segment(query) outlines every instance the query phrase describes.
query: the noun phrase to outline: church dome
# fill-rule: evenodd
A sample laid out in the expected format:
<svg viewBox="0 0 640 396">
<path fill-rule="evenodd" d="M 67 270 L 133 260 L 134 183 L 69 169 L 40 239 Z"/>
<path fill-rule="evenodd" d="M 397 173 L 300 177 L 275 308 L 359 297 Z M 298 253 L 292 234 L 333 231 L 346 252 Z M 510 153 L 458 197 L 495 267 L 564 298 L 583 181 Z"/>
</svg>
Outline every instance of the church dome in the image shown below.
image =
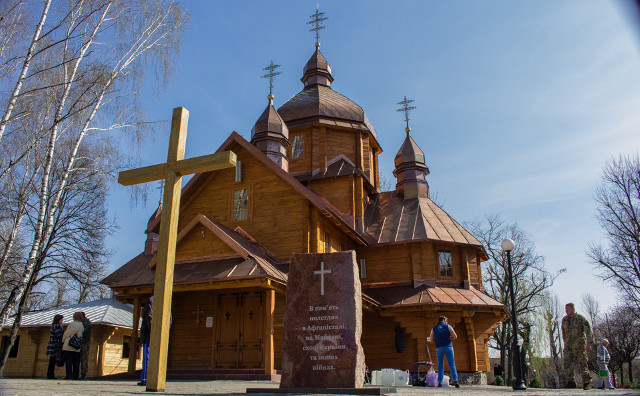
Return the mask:
<svg viewBox="0 0 640 396">
<path fill-rule="evenodd" d="M 289 135 L 288 129 L 282 118 L 278 113 L 273 105 L 273 100 L 270 99 L 268 105 L 256 122 L 251 131 L 251 136 L 252 142 L 255 140 L 269 135 L 272 136 L 288 139 Z"/>
<path fill-rule="evenodd" d="M 396 169 L 404 166 L 411 165 L 422 165 L 426 167 L 425 159 L 424 154 L 422 151 L 408 133 L 402 145 L 396 155 L 394 161 Z"/>
<path fill-rule="evenodd" d="M 330 85 L 333 80 L 330 66 L 320 51 L 317 48 L 303 69 L 303 76 L 301 80 L 305 85 L 304 89 L 286 102 L 279 108 L 278 112 L 284 121 L 290 126 L 304 125 L 308 123 L 317 122 L 317 118 L 325 118 L 349 124 L 360 124 L 370 131 L 377 141 L 377 133 L 361 107 L 346 97 L 331 89 Z M 356 125 L 349 125 L 356 128 Z"/>
<path fill-rule="evenodd" d="M 403 143 L 395 157 L 395 168 L 392 174 L 397 178 L 396 189 L 397 194 L 404 197 L 404 199 L 421 198 L 428 198 L 429 194 L 429 187 L 425 176 L 429 174 L 429 170 L 425 162 L 424 154 L 409 134 L 410 129 L 406 128 L 407 135 Z"/>
<path fill-rule="evenodd" d="M 251 143 L 282 169 L 288 172 L 288 167 L 287 150 L 290 145 L 288 128 L 278 113 L 273 105 L 273 96 L 270 94 L 268 98 L 269 102 L 266 108 L 256 122 L 251 132 Z"/>
</svg>

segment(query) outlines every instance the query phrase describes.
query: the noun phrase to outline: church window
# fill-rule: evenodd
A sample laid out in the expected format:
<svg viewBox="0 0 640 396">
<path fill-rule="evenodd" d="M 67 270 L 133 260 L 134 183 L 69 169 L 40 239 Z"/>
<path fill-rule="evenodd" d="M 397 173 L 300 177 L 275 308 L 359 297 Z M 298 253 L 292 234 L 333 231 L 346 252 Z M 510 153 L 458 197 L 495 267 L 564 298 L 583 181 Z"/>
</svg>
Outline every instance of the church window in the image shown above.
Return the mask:
<svg viewBox="0 0 640 396">
<path fill-rule="evenodd" d="M 364 259 L 360 259 L 360 277 L 362 278 L 366 278 L 366 260 Z"/>
<path fill-rule="evenodd" d="M 303 140 L 304 136 L 302 135 L 295 135 L 297 136 L 293 136 L 292 149 L 292 159 L 300 158 L 303 157 Z"/>
<path fill-rule="evenodd" d="M 451 252 L 447 251 L 439 251 L 439 259 L 440 275 L 444 277 L 453 277 L 452 270 L 452 261 Z"/>
<path fill-rule="evenodd" d="M 241 190 L 235 190 L 233 194 L 233 220 L 246 220 L 248 217 L 248 204 L 249 198 L 248 189 L 243 189 Z"/>
<path fill-rule="evenodd" d="M 324 243 L 324 251 L 325 253 L 329 253 L 331 252 L 330 235 L 327 231 L 325 234 Z"/>
</svg>

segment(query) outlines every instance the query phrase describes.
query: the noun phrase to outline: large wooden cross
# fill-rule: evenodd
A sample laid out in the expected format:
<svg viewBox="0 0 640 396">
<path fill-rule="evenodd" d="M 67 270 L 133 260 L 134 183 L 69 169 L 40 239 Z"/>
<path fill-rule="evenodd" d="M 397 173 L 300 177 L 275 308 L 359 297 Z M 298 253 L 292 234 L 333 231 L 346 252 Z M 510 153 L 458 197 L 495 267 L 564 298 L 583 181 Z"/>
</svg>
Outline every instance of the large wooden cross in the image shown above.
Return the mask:
<svg viewBox="0 0 640 396">
<path fill-rule="evenodd" d="M 176 246 L 182 176 L 233 167 L 236 165 L 236 154 L 230 151 L 188 159 L 184 159 L 188 120 L 188 111 L 182 107 L 173 109 L 168 155 L 166 163 L 120 172 L 118 182 L 123 185 L 130 185 L 159 180 L 165 180 L 165 186 L 161 218 L 154 291 L 154 305 L 151 332 L 147 386 L 146 391 L 165 391 L 169 331 Z"/>
</svg>

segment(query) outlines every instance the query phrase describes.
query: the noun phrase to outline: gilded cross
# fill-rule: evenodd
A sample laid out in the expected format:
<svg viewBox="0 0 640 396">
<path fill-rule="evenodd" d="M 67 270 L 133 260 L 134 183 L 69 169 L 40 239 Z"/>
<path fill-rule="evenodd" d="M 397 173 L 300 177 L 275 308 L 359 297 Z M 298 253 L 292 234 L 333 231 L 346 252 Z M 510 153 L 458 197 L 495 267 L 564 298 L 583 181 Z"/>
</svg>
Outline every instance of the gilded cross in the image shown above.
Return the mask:
<svg viewBox="0 0 640 396">
<path fill-rule="evenodd" d="M 173 280 L 182 177 L 189 174 L 207 172 L 236 166 L 236 154 L 228 151 L 184 160 L 188 119 L 188 112 L 183 106 L 173 110 L 167 162 L 161 164 L 120 172 L 118 182 L 125 186 L 159 180 L 165 180 L 161 218 L 154 289 L 154 312 L 151 326 L 150 353 L 146 391 L 164 391 L 166 380 L 166 370 L 168 346 L 169 326 L 173 284 Z"/>
<path fill-rule="evenodd" d="M 417 107 L 413 106 L 409 106 L 410 103 L 414 102 L 414 100 L 408 100 L 405 95 L 403 100 L 397 103 L 398 104 L 404 106 L 396 111 L 400 112 L 404 112 L 405 117 L 406 127 L 405 132 L 406 130 L 407 134 L 410 132 L 409 123 L 409 112 Z"/>
<path fill-rule="evenodd" d="M 202 310 L 200 310 L 200 306 L 198 304 L 197 307 L 195 311 L 193 311 L 191 312 L 196 314 L 196 325 L 199 325 L 199 321 L 200 313 L 204 313 L 204 311 Z"/>
<path fill-rule="evenodd" d="M 309 25 L 316 25 L 308 31 L 315 31 L 316 44 L 315 42 L 316 48 L 320 47 L 319 38 L 319 31 L 325 28 L 324 26 L 321 26 L 322 22 L 323 22 L 329 18 L 324 17 L 324 12 L 319 12 L 319 6 L 317 6 L 316 11 L 311 17 L 310 15 L 311 21 L 306 23 Z"/>
<path fill-rule="evenodd" d="M 321 296 L 324 296 L 324 275 L 327 274 L 331 273 L 331 270 L 329 269 L 325 270 L 324 267 L 324 262 L 321 262 L 321 269 L 318 271 L 314 271 L 314 274 L 319 275 L 321 275 Z"/>
<path fill-rule="evenodd" d="M 264 78 L 269 78 L 269 88 L 270 92 L 269 95 L 269 99 L 273 99 L 272 91 L 273 87 L 274 77 L 281 74 L 281 72 L 275 72 L 275 69 L 280 67 L 282 65 L 275 65 L 272 60 L 270 64 L 270 65 L 262 69 L 269 72 L 261 77 Z"/>
<path fill-rule="evenodd" d="M 158 187 L 155 188 L 160 191 L 160 198 L 158 203 L 161 209 L 162 205 L 162 199 L 164 191 L 164 179 L 161 179 Z"/>
</svg>

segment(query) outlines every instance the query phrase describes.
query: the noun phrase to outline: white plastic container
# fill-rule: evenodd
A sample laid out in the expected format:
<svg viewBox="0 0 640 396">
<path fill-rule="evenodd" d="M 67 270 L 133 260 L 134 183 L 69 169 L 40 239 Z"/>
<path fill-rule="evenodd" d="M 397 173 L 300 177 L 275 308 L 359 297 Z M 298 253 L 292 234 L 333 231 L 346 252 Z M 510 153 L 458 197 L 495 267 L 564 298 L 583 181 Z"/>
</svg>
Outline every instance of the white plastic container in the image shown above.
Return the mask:
<svg viewBox="0 0 640 396">
<path fill-rule="evenodd" d="M 379 370 L 375 370 L 370 373 L 372 374 L 371 381 L 371 385 L 380 385 L 380 376 L 381 372 Z"/>
<path fill-rule="evenodd" d="M 395 370 L 395 381 L 394 386 L 408 386 L 409 382 L 409 371 Z"/>
<path fill-rule="evenodd" d="M 383 369 L 381 370 L 380 381 L 380 385 L 385 386 L 394 386 L 395 380 L 395 370 L 393 369 Z"/>
</svg>

